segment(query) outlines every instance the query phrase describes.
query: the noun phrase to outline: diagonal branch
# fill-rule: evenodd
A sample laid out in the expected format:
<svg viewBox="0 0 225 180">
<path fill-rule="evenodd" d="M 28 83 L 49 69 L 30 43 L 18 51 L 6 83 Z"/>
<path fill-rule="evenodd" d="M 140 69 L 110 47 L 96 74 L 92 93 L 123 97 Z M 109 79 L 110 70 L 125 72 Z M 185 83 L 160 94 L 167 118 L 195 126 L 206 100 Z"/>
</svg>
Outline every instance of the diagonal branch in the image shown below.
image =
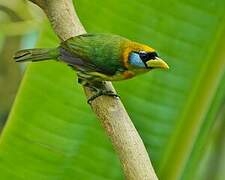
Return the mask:
<svg viewBox="0 0 225 180">
<path fill-rule="evenodd" d="M 119 99 L 105 96 L 102 96 L 97 98 L 92 102 L 91 106 L 93 110 L 96 114 L 101 122 L 107 134 L 110 138 L 115 149 L 118 155 L 122 165 L 126 179 L 133 180 L 156 180 L 157 177 L 152 166 L 148 155 L 141 138 L 138 133 L 128 115 L 123 105 Z M 29 0 L 38 5 L 38 6 L 42 8 L 48 17 L 51 24 L 54 30 L 57 35 L 62 41 L 74 36 L 81 34 L 86 33 L 74 9 L 73 4 L 71 0 Z M 105 88 L 115 92 L 115 90 L 110 82 L 106 82 Z M 87 88 L 84 88 L 86 93 L 87 97 L 90 97 L 91 93 Z"/>
</svg>

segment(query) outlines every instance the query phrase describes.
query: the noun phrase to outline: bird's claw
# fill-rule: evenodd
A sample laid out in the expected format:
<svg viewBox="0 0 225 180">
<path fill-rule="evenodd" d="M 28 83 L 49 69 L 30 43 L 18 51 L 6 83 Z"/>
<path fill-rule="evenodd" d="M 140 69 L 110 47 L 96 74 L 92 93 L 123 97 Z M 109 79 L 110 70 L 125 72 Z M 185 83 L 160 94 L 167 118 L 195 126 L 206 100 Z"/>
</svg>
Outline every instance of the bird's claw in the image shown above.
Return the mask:
<svg viewBox="0 0 225 180">
<path fill-rule="evenodd" d="M 112 97 L 116 97 L 119 98 L 120 96 L 116 94 L 112 91 L 108 90 L 102 90 L 98 92 L 89 98 L 87 102 L 89 103 L 87 104 L 91 104 L 92 101 L 98 97 L 103 95 Z"/>
</svg>

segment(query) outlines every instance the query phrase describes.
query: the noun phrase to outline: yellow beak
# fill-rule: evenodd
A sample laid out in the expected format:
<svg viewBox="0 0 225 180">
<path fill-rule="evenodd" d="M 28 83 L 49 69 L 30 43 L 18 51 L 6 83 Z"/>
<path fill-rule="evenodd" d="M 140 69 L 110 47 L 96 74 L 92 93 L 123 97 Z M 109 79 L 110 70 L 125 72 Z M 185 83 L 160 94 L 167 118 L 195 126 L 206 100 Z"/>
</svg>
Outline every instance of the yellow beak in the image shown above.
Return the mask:
<svg viewBox="0 0 225 180">
<path fill-rule="evenodd" d="M 161 59 L 157 57 L 156 59 L 147 61 L 146 63 L 148 68 L 156 68 L 169 69 L 169 67 L 167 63 Z"/>
</svg>

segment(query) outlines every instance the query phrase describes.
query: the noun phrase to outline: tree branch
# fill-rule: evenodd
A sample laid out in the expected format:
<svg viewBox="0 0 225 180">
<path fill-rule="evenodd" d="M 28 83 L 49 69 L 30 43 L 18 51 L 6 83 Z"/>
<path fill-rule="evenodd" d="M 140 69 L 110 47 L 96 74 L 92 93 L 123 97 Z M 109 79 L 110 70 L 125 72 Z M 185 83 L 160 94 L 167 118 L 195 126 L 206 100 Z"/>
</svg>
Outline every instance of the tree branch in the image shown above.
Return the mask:
<svg viewBox="0 0 225 180">
<path fill-rule="evenodd" d="M 119 99 L 105 96 L 102 96 L 97 98 L 92 102 L 91 106 L 93 110 L 96 114 L 101 122 L 107 134 L 110 138 L 115 149 L 118 155 L 122 165 L 126 179 L 131 180 L 156 180 L 157 177 L 152 166 L 146 150 L 142 141 L 138 133 L 128 115 L 123 105 Z M 57 35 L 61 40 L 65 40 L 73 36 L 86 33 L 75 11 L 74 10 L 72 0 L 29 0 L 36 4 L 44 10 L 50 21 L 53 28 Z M 105 87 L 108 90 L 115 91 L 111 83 L 107 81 Z M 88 88 L 84 88 L 88 98 L 92 93 Z"/>
</svg>

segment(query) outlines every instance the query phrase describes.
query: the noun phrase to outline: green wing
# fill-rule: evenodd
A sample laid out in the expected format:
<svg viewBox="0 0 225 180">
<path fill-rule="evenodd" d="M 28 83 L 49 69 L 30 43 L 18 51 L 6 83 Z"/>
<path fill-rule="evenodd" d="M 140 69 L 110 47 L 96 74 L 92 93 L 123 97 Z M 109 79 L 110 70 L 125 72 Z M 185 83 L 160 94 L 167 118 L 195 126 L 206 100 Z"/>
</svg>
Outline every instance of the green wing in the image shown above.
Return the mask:
<svg viewBox="0 0 225 180">
<path fill-rule="evenodd" d="M 94 71 L 109 75 L 111 75 L 115 74 L 118 70 L 123 68 L 122 64 L 121 55 L 122 54 L 121 49 L 122 44 L 128 40 L 122 37 L 117 35 L 107 34 L 85 34 L 79 36 L 73 37 L 61 43 L 61 48 L 65 49 L 68 53 L 70 53 L 72 57 L 76 57 L 79 61 L 83 61 L 78 63 L 83 65 L 81 66 L 87 66 L 86 69 L 88 71 Z M 73 63 L 77 64 L 76 60 L 74 60 L 75 62 Z M 66 58 L 65 56 L 64 59 Z"/>
</svg>

